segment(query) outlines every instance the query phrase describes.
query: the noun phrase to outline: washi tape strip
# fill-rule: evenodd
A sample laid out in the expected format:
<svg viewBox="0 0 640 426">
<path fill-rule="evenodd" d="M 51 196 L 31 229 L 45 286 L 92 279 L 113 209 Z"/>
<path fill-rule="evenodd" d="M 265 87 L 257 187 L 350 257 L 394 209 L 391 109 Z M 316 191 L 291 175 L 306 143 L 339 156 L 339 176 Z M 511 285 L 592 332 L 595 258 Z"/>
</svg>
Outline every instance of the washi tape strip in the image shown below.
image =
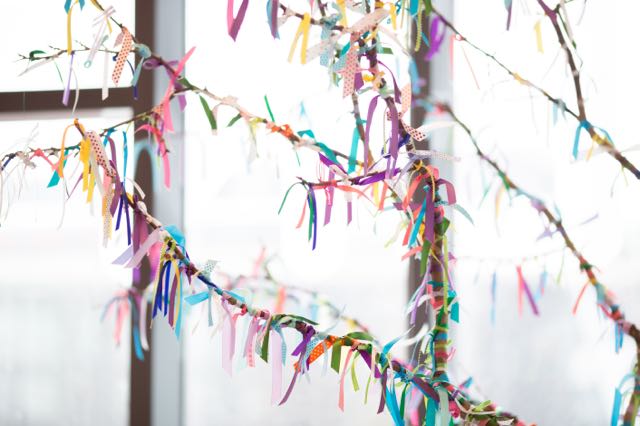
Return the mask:
<svg viewBox="0 0 640 426">
<path fill-rule="evenodd" d="M 122 27 L 122 33 L 117 37 L 116 46 L 122 40 L 122 47 L 116 58 L 116 64 L 112 75 L 112 79 L 115 84 L 118 85 L 127 57 L 131 50 L 133 42 L 132 36 L 126 27 Z"/>
</svg>

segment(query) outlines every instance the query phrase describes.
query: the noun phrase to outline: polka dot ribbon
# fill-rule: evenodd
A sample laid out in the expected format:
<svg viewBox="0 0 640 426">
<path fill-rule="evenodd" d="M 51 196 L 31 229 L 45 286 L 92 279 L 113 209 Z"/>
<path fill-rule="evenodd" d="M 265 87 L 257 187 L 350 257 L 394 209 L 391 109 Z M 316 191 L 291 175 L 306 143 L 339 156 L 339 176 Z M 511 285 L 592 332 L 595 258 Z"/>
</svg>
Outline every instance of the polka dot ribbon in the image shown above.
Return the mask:
<svg viewBox="0 0 640 426">
<path fill-rule="evenodd" d="M 115 84 L 118 85 L 124 66 L 127 57 L 132 47 L 133 39 L 131 34 L 126 27 L 122 27 L 122 32 L 118 37 L 116 41 L 116 46 L 120 43 L 122 43 L 122 47 L 116 58 L 116 64 L 112 75 L 112 79 Z"/>
</svg>

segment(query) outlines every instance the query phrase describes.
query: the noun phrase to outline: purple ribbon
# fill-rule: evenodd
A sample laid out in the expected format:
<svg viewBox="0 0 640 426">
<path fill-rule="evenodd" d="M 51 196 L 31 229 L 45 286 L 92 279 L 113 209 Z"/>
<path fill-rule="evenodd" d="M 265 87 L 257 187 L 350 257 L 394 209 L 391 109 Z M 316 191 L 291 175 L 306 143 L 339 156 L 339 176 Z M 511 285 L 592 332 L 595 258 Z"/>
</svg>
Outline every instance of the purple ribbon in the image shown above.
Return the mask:
<svg viewBox="0 0 640 426">
<path fill-rule="evenodd" d="M 319 153 L 320 161 L 328 167 L 330 167 L 333 165 L 337 166 L 340 170 L 346 174 L 347 174 L 346 170 L 338 163 L 333 162 L 327 158 L 327 157 L 322 154 Z"/>
<path fill-rule="evenodd" d="M 146 70 L 152 70 L 161 66 L 165 69 L 166 73 L 173 82 L 174 87 L 176 91 L 182 90 L 184 88 L 177 80 L 173 78 L 173 72 L 170 67 L 176 67 L 180 62 L 176 60 L 168 61 L 164 63 L 155 58 L 151 57 L 151 58 L 145 60 L 142 65 Z M 185 109 L 187 104 L 186 97 L 182 94 L 178 94 L 177 96 L 181 110 Z"/>
<path fill-rule="evenodd" d="M 293 351 L 291 354 L 293 356 L 297 356 L 305 353 L 307 348 L 308 344 L 313 336 L 316 332 L 312 326 L 308 326 L 306 330 L 303 335 L 303 339 Z"/>
<path fill-rule="evenodd" d="M 422 379 L 418 377 L 413 377 L 412 381 L 423 394 L 429 398 L 434 401 L 439 401 L 439 396 L 435 391 L 427 382 Z"/>
<path fill-rule="evenodd" d="M 177 289 L 177 280 L 175 276 L 172 281 L 170 297 L 169 319 L 168 320 L 169 324 L 172 325 L 174 324 L 175 300 Z M 176 275 L 180 273 L 179 269 L 176 273 Z"/>
<path fill-rule="evenodd" d="M 293 377 L 291 382 L 283 398 L 279 404 L 280 405 L 282 405 L 287 402 L 291 394 L 300 370 L 296 370 Z M 275 362 L 275 361 L 276 360 L 272 361 Z"/>
<path fill-rule="evenodd" d="M 445 37 L 446 28 L 443 21 L 441 17 L 436 16 L 432 22 L 430 28 L 430 47 L 425 57 L 425 61 L 430 61 L 432 58 L 440 49 Z"/>
<path fill-rule="evenodd" d="M 399 138 L 398 125 L 399 118 L 397 109 L 395 103 L 392 101 L 388 101 L 387 104 L 389 108 L 390 112 L 391 126 L 391 137 L 389 147 L 390 158 L 388 158 L 387 167 L 387 177 L 390 178 L 391 176 L 391 171 L 395 169 L 395 167 L 397 160 L 400 140 L 399 142 Z"/>
<path fill-rule="evenodd" d="M 382 388 L 380 401 L 377 413 L 379 414 L 383 412 L 384 410 L 385 405 L 386 401 L 386 392 L 387 372 L 387 368 L 385 368 L 382 373 L 382 375 L 380 383 Z"/>
<path fill-rule="evenodd" d="M 353 179 L 353 183 L 357 185 L 365 185 L 377 182 L 383 180 L 386 176 L 386 172 L 377 172 L 377 173 L 364 177 L 365 176 L 360 176 Z M 400 169 L 395 167 L 391 175 L 394 176 L 399 173 Z"/>
<path fill-rule="evenodd" d="M 310 210 L 310 214 L 313 214 L 312 232 L 313 236 L 312 245 L 312 250 L 315 250 L 316 246 L 317 236 L 317 203 L 313 188 L 309 188 L 308 195 L 309 206 Z"/>
<path fill-rule="evenodd" d="M 277 17 L 277 13 L 279 6 L 279 0 L 271 0 L 269 4 L 271 5 L 271 9 L 269 12 L 269 22 L 270 26 L 271 34 L 273 38 L 279 38 L 278 32 Z"/>
<path fill-rule="evenodd" d="M 70 93 L 70 89 L 71 77 L 73 70 L 73 64 L 74 60 L 75 52 L 72 52 L 71 55 L 69 67 L 69 72 L 68 77 L 67 84 L 63 93 L 63 95 L 62 102 L 64 106 L 68 106 L 69 99 Z"/>
<path fill-rule="evenodd" d="M 248 4 L 248 0 L 243 0 L 242 4 L 241 4 L 237 14 L 233 21 L 232 25 L 229 29 L 229 34 L 235 42 L 236 38 L 245 16 Z M 228 7 L 233 8 L 233 0 L 229 0 Z M 227 12 L 232 14 L 232 12 Z M 273 9 L 272 14 L 273 16 Z M 277 14 L 277 8 L 276 11 Z"/>
<path fill-rule="evenodd" d="M 368 173 L 369 165 L 369 160 L 368 162 L 370 152 L 369 147 L 369 138 L 371 126 L 373 119 L 373 115 L 377 106 L 377 102 L 380 96 L 376 95 L 370 102 L 368 109 L 366 125 L 365 131 L 364 150 L 364 174 Z"/>
<path fill-rule="evenodd" d="M 363 360 L 367 365 L 367 366 L 371 367 L 371 354 L 365 350 L 361 349 L 359 350 L 358 350 Z M 381 377 L 381 374 L 379 370 L 376 365 L 373 366 L 374 370 L 374 378 L 377 378 L 376 379 Z"/>
</svg>

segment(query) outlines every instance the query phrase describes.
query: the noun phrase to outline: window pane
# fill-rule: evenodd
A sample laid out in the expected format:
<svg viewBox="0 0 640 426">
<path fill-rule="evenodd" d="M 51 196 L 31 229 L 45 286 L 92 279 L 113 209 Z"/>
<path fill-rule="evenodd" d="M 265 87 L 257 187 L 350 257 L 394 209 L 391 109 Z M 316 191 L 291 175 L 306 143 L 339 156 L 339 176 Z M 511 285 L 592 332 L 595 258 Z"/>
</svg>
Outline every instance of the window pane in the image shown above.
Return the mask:
<svg viewBox="0 0 640 426">
<path fill-rule="evenodd" d="M 70 57 L 64 52 L 54 63 L 46 64 L 30 71 L 22 76 L 18 76 L 28 67 L 28 61 L 20 60 L 20 55 L 28 56 L 31 51 L 40 50 L 50 53 L 53 48 L 66 50 L 67 40 L 67 18 L 63 1 L 40 1 L 36 2 L 12 1 L 3 3 L 3 23 L 0 27 L 0 34 L 5 41 L 0 48 L 0 61 L 3 65 L 0 69 L 0 92 L 63 90 L 66 85 L 69 72 Z M 72 37 L 74 49 L 81 48 L 80 43 L 91 47 L 97 31 L 92 25 L 94 19 L 101 14 L 88 0 L 82 11 L 77 4 L 72 11 Z M 88 52 L 79 52 L 74 59 L 74 68 L 80 89 L 102 87 L 105 53 L 98 52 L 90 68 L 84 66 Z M 112 0 L 108 3 L 115 8 L 118 19 L 133 32 L 135 31 L 135 1 L 119 0 Z M 113 31 L 104 45 L 109 49 L 114 51 L 114 43 L 120 29 L 116 26 L 112 25 Z M 129 86 L 132 74 L 126 68 L 119 85 L 123 87 Z M 71 87 L 75 90 L 75 81 L 72 77 Z M 109 87 L 114 87 L 110 77 L 108 79 Z M 109 64 L 109 74 L 113 69 L 113 63 Z M 46 27 L 46 31 L 37 30 Z M 108 55 L 110 63 L 112 55 Z"/>
<path fill-rule="evenodd" d="M 303 208 L 304 190 L 292 189 L 282 214 L 277 213 L 286 189 L 300 176 L 317 181 L 317 154 L 305 149 L 299 150 L 300 167 L 288 141 L 281 136 L 258 129 L 257 158 L 250 162 L 252 146 L 247 126 L 241 120 L 228 130 L 223 128 L 235 114 L 222 107 L 219 118 L 220 136 L 213 136 L 196 98 L 192 98 L 192 107 L 186 109 L 187 135 L 186 139 L 185 222 L 191 259 L 205 261 L 208 257 L 220 260 L 219 269 L 232 274 L 249 274 L 262 246 L 278 259 L 273 263 L 274 275 L 284 283 L 319 291 L 350 315 L 362 321 L 383 341 L 389 341 L 403 332 L 406 326 L 403 308 L 407 300 L 407 263 L 400 261 L 402 254 L 399 244 L 384 248 L 394 231 L 398 218 L 392 211 L 373 217 L 373 209 L 364 201 L 354 201 L 354 222 L 346 224 L 346 200 L 337 191 L 331 221 L 326 227 L 319 223 L 317 248 L 313 252 L 307 239 L 306 220 L 301 229 L 294 229 Z M 250 111 L 269 117 L 263 98 L 267 94 L 277 124 L 290 124 L 296 131 L 312 129 L 318 139 L 335 149 L 349 152 L 354 126 L 351 101 L 342 97 L 341 89 L 331 89 L 327 71 L 317 61 L 301 66 L 298 55 L 291 65 L 286 59 L 297 25 L 293 19 L 280 29 L 281 40 L 271 40 L 262 7 L 250 7 L 236 43 L 227 35 L 224 23 L 226 3 L 187 1 L 187 46 L 198 45 L 188 64 L 190 79 L 222 94 L 239 96 L 239 102 Z M 312 384 L 300 379 L 288 403 L 280 407 L 271 405 L 271 366 L 257 359 L 255 368 L 244 368 L 241 361 L 234 365 L 234 375 L 231 379 L 220 366 L 220 336 L 210 339 L 205 316 L 194 334 L 185 333 L 184 421 L 188 426 L 204 425 L 213 418 L 220 424 L 327 425 L 388 425 L 389 416 L 376 414 L 377 408 L 372 402 L 379 394 L 371 391 L 369 405 L 364 405 L 364 391 L 353 392 L 350 383 L 345 393 L 345 413 L 338 409 L 338 379 L 332 371 L 323 376 L 321 361 L 311 369 Z M 310 316 L 309 308 L 288 301 L 284 311 Z M 263 297 L 254 303 L 273 311 L 276 299 Z M 293 374 L 292 359 L 288 357 L 283 384 L 287 387 Z M 238 323 L 238 342 L 248 327 L 243 318 Z M 318 192 L 319 212 L 324 219 L 324 195 Z M 361 383 L 366 383 L 366 370 L 357 370 Z M 190 317 L 195 322 L 201 317 L 199 310 Z M 343 324 L 331 333 L 347 332 Z M 288 335 L 290 347 L 298 339 Z M 365 115 L 369 97 L 361 107 Z M 303 100 L 305 113 L 300 113 Z"/>
<path fill-rule="evenodd" d="M 104 322 L 100 321 L 104 306 L 118 290 L 130 284 L 130 273 L 110 263 L 127 243 L 116 238 L 107 250 L 102 247 L 100 201 L 88 205 L 79 192 L 73 195 L 63 210 L 62 186 L 46 188 L 52 174 L 51 168 L 42 161 L 34 160 L 39 165 L 21 176 L 23 167 L 19 167 L 5 180 L 1 228 L 0 261 L 2 272 L 2 295 L 0 299 L 0 378 L 0 424 L 15 425 L 81 425 L 88 424 L 111 425 L 126 425 L 128 417 L 129 341 L 129 324 L 125 320 L 120 347 L 115 346 L 113 338 L 115 319 L 112 313 Z M 33 147 L 58 146 L 64 128 L 71 121 L 62 114 L 30 115 L 22 114 L 20 118 L 4 114 L 0 116 L 5 144 L 2 153 L 18 150 L 25 145 L 25 138 L 37 132 Z M 80 120 L 87 128 L 99 128 L 130 116 L 131 110 L 124 108 L 94 112 L 83 111 Z M 77 143 L 75 135 L 66 142 Z"/>
<path fill-rule="evenodd" d="M 570 312 L 586 279 L 573 255 L 558 251 L 564 246 L 559 235 L 538 240 L 544 230 L 543 220 L 524 197 L 512 198 L 503 193 L 496 210 L 500 182 L 494 171 L 480 164 L 465 133 L 456 130 L 455 151 L 464 159 L 455 170 L 460 203 L 473 215 L 475 227 L 460 216 L 456 223 L 457 271 L 462 310 L 457 344 L 459 361 L 486 395 L 526 419 L 541 424 L 604 424 L 610 421 L 614 388 L 630 370 L 633 358 L 633 342 L 627 340 L 621 354 L 614 353 L 614 325 L 600 313 L 593 288 L 587 288 L 576 316 Z M 464 43 L 456 43 L 454 54 L 455 110 L 476 134 L 483 150 L 505 168 L 514 182 L 560 211 L 564 226 L 587 259 L 599 268 L 598 277 L 615 293 L 629 319 L 637 321 L 640 317 L 636 277 L 639 228 L 636 213 L 639 206 L 637 181 L 627 173 L 628 183 L 619 175 L 620 165 L 605 153 L 584 161 L 591 142 L 584 134 L 580 148 L 581 161 L 573 162 L 571 153 L 578 121 L 558 110 L 556 122 L 552 105 L 536 92 L 512 80 L 505 72 Z M 624 150 L 638 144 L 634 124 L 638 87 L 635 71 L 639 59 L 631 52 L 639 31 L 633 20 L 640 11 L 637 2 L 589 2 L 579 25 L 584 1 L 566 4 L 582 64 L 582 82 L 589 120 L 609 131 L 618 149 Z M 465 37 L 494 54 L 511 69 L 566 101 L 570 108 L 577 110 L 571 75 L 553 29 L 535 1 L 514 2 L 511 30 L 505 33 L 506 15 L 503 2 L 456 1 L 456 24 Z M 522 318 L 518 314 L 518 284 L 516 268 L 519 264 L 532 291 L 537 294 L 543 273 L 547 269 L 546 290 L 537 300 L 541 318 L 534 317 L 525 300 Z M 491 325 L 491 284 L 494 271 L 497 278 L 495 327 Z M 537 21 L 541 26 L 543 54 L 538 51 L 535 28 Z M 634 164 L 640 163 L 638 152 L 625 153 Z M 493 184 L 483 204 L 480 200 L 489 183 Z M 597 214 L 597 219 L 583 225 Z"/>
</svg>

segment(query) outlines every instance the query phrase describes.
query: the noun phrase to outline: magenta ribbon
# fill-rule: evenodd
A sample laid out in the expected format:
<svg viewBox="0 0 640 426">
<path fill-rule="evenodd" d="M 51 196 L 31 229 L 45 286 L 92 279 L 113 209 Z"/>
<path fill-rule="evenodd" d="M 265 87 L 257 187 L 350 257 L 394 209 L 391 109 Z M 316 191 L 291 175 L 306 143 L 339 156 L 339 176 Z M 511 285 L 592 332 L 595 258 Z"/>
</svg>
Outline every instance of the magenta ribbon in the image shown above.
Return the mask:
<svg viewBox="0 0 640 426">
<path fill-rule="evenodd" d="M 371 354 L 365 350 L 360 349 L 359 352 L 363 360 L 366 364 L 367 366 L 371 367 Z M 374 378 L 377 378 L 376 379 L 381 377 L 381 374 L 377 366 L 377 365 L 373 367 L 374 369 Z"/>
</svg>

